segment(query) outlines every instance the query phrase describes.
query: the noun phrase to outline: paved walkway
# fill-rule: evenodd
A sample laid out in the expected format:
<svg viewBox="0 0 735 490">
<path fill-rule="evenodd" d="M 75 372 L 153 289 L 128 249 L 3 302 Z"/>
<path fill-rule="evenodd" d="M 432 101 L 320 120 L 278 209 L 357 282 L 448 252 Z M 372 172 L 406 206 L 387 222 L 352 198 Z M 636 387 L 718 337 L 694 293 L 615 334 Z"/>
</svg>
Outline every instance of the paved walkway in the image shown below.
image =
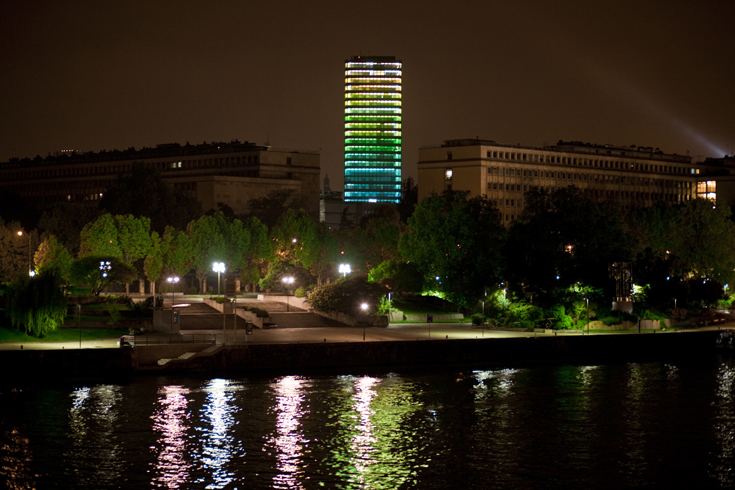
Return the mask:
<svg viewBox="0 0 735 490">
<path fill-rule="evenodd" d="M 245 321 L 232 315 L 224 315 L 201 302 L 201 297 L 186 297 L 183 301 L 180 297 L 174 299 L 177 304 L 184 302 L 190 305 L 181 309 L 181 334 L 172 334 L 153 332 L 136 336 L 136 343 L 177 343 L 183 341 L 192 341 L 194 337 L 214 339 L 218 345 L 222 343 L 224 331 L 226 345 L 253 343 L 305 343 L 328 342 L 387 341 L 502 338 L 584 335 L 584 333 L 559 331 L 548 333 L 491 330 L 470 324 L 448 323 L 405 323 L 391 324 L 386 328 L 368 327 L 350 327 L 318 315 L 294 308 L 283 303 L 258 301 L 254 299 L 239 299 L 237 305 L 242 306 L 254 306 L 269 311 L 277 327 L 262 330 L 255 328 L 250 336 L 245 333 Z M 78 342 L 36 342 L 22 344 L 22 348 L 31 350 L 50 349 L 79 349 Z M 82 342 L 82 348 L 118 348 L 118 338 Z M 729 322 L 717 326 L 705 327 L 696 330 L 735 329 L 735 323 Z M 0 344 L 0 350 L 21 350 L 21 344 L 17 343 Z M 611 331 L 604 333 L 596 333 L 591 335 L 614 335 L 620 333 Z M 171 298 L 168 294 L 166 307 L 171 305 Z M 641 335 L 654 335 L 649 330 Z"/>
</svg>

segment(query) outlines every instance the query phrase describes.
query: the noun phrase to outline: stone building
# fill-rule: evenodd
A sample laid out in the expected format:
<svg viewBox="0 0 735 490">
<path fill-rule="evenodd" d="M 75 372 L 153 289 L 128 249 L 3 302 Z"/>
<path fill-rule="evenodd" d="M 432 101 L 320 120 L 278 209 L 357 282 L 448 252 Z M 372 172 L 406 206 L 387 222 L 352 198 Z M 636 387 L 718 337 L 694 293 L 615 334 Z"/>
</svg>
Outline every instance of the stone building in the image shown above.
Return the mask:
<svg viewBox="0 0 735 490">
<path fill-rule="evenodd" d="M 140 163 L 160 170 L 163 180 L 191 195 L 201 203 L 204 210 L 219 209 L 228 205 L 237 214 L 248 212 L 249 200 L 264 197 L 273 190 L 291 189 L 303 194 L 308 205 L 306 211 L 316 221 L 319 217 L 319 196 L 320 156 L 318 152 L 274 149 L 270 147 L 248 142 L 233 141 L 228 143 L 205 143 L 197 145 L 163 144 L 150 148 L 77 153 L 73 151 L 64 151 L 54 156 L 19 159 L 15 158 L 0 164 L 0 189 L 7 189 L 36 204 L 41 210 L 50 208 L 57 201 L 83 202 L 95 206 L 107 189 L 115 184 L 118 175 L 129 170 L 133 164 Z"/>
</svg>

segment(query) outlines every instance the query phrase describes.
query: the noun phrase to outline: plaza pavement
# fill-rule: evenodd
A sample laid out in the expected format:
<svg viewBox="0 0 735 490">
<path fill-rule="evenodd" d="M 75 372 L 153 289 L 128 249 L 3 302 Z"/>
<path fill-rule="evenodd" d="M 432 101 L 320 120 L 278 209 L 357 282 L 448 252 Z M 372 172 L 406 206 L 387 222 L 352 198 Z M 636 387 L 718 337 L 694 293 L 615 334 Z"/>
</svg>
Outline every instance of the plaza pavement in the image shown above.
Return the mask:
<svg viewBox="0 0 735 490">
<path fill-rule="evenodd" d="M 245 333 L 245 322 L 229 314 L 225 320 L 225 345 L 289 343 L 347 342 L 408 341 L 538 337 L 559 335 L 568 336 L 588 335 L 580 332 L 549 331 L 540 332 L 493 330 L 480 326 L 474 326 L 468 323 L 392 323 L 387 328 L 367 327 L 335 326 L 333 321 L 324 319 L 323 323 L 331 326 L 320 326 L 313 320 L 303 328 L 290 328 L 280 327 L 265 329 L 254 328 L 250 336 Z M 183 302 L 192 304 L 191 310 L 183 309 L 181 317 L 182 330 L 180 334 L 152 332 L 135 336 L 136 345 L 191 342 L 206 336 L 208 340 L 223 344 L 222 314 L 203 311 L 203 306 L 195 305 L 202 302 L 201 297 L 187 297 L 183 300 L 176 297 L 176 304 Z M 79 341 L 61 342 L 9 343 L 0 344 L 0 350 L 17 350 L 80 349 Z M 287 320 L 290 315 L 303 315 L 303 310 L 287 312 L 283 303 L 266 303 L 252 299 L 238 301 L 238 305 L 258 306 Z M 82 348 L 88 349 L 105 348 L 115 348 L 119 346 L 119 338 L 82 341 Z M 734 322 L 700 329 L 714 330 L 735 327 Z M 165 306 L 171 306 L 170 294 L 166 296 Z M 591 335 L 609 335 L 617 332 L 604 333 L 594 333 Z M 644 331 L 643 335 L 650 335 L 654 333 Z"/>
</svg>

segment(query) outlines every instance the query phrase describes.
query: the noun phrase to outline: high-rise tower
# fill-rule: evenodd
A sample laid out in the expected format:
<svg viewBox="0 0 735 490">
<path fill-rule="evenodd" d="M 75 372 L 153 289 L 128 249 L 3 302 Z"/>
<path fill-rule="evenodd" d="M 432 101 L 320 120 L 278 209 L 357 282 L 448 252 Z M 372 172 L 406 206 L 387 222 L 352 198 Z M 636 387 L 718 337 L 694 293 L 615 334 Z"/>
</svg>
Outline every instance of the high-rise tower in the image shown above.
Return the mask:
<svg viewBox="0 0 735 490">
<path fill-rule="evenodd" d="M 345 62 L 345 150 L 344 201 L 352 202 L 398 203 L 401 196 L 401 152 L 402 142 L 401 121 L 402 117 L 401 96 L 402 62 L 387 56 L 356 56 Z"/>
</svg>

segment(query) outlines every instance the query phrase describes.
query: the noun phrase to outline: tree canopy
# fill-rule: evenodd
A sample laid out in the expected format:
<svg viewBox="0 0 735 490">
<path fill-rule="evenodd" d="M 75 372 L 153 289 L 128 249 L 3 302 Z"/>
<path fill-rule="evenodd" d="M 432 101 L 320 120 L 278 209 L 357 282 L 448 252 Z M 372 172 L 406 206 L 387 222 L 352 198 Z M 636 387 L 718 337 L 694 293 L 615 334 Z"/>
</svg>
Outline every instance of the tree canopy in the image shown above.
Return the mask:
<svg viewBox="0 0 735 490">
<path fill-rule="evenodd" d="M 433 194 L 419 203 L 408 222 L 408 231 L 400 238 L 399 248 L 405 260 L 414 264 L 427 280 L 433 282 L 432 288 L 443 294 L 458 306 L 465 307 L 484 295 L 485 287 L 496 287 L 501 278 L 502 266 L 501 249 L 506 232 L 500 223 L 500 216 L 494 203 L 484 196 L 468 198 L 468 192 L 448 191 L 441 195 Z"/>
</svg>

